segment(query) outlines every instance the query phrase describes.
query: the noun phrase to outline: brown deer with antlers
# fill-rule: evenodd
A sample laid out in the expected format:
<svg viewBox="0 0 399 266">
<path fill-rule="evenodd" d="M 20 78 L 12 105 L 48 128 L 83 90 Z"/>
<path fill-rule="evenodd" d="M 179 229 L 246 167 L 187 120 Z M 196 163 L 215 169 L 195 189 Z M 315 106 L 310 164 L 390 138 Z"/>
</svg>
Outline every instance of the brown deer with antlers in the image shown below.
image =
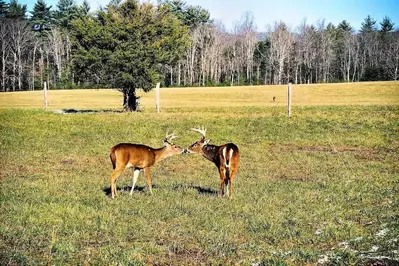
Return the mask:
<svg viewBox="0 0 399 266">
<path fill-rule="evenodd" d="M 220 188 L 218 194 L 220 198 L 224 193 L 224 185 L 228 186 L 228 191 L 229 199 L 232 199 L 232 182 L 237 173 L 240 159 L 239 149 L 236 145 L 232 143 L 228 143 L 220 146 L 212 145 L 208 144 L 211 139 L 206 139 L 206 128 L 199 129 L 193 128 L 191 130 L 201 133 L 202 138 L 186 148 L 184 152 L 198 153 L 202 155 L 207 159 L 215 164 L 219 171 L 220 177 Z"/>
<path fill-rule="evenodd" d="M 176 145 L 170 141 L 177 137 L 173 134 L 167 134 L 163 141 L 164 147 L 155 149 L 145 145 L 128 143 L 120 143 L 111 148 L 110 155 L 111 161 L 114 169 L 111 175 L 111 195 L 113 199 L 117 195 L 116 184 L 117 179 L 126 168 L 133 168 L 133 182 L 130 195 L 132 195 L 140 170 L 144 169 L 144 172 L 146 176 L 148 186 L 151 194 L 152 194 L 152 183 L 149 168 L 158 162 L 175 155 L 183 153 L 184 149 Z"/>
</svg>

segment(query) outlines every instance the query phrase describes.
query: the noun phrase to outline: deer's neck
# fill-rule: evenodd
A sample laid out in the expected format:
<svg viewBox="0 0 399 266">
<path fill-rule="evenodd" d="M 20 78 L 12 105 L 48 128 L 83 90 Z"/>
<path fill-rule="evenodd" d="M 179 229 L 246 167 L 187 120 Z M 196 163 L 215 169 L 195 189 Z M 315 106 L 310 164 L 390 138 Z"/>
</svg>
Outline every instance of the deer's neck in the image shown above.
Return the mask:
<svg viewBox="0 0 399 266">
<path fill-rule="evenodd" d="M 155 158 L 155 162 L 158 162 L 163 160 L 171 156 L 167 150 L 166 147 L 161 147 L 163 148 L 154 149 Z"/>
<path fill-rule="evenodd" d="M 202 149 L 202 155 L 207 159 L 215 163 L 216 163 L 218 156 L 217 156 L 219 148 L 219 146 L 213 145 L 205 145 Z"/>
</svg>

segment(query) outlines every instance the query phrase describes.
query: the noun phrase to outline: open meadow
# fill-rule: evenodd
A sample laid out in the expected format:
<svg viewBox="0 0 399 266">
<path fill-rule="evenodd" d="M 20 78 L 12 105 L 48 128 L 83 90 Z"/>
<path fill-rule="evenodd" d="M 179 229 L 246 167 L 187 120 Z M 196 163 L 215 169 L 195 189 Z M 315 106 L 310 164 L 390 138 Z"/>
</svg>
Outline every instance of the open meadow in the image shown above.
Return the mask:
<svg viewBox="0 0 399 266">
<path fill-rule="evenodd" d="M 288 265 L 399 265 L 399 81 L 337 84 L 293 85 L 292 118 L 287 118 L 286 97 L 287 86 L 267 86 L 204 88 L 161 88 L 161 113 L 155 113 L 155 92 L 140 93 L 142 113 L 122 113 L 122 94 L 115 90 L 68 90 L 48 92 L 49 106 L 47 111 L 43 110 L 43 95 L 40 91 L 29 92 L 0 93 L 0 265 Z M 153 147 L 162 147 L 162 139 L 168 129 L 180 137 L 174 142 L 184 148 L 199 139 L 199 134 L 188 130 L 199 125 L 205 126 L 212 144 L 220 145 L 232 141 L 240 148 L 241 158 L 239 173 L 233 184 L 233 200 L 217 197 L 219 182 L 217 167 L 199 155 L 185 154 L 172 157 L 152 167 L 153 195 L 149 194 L 143 172 L 139 177 L 135 193 L 129 197 L 133 170 L 127 169 L 118 180 L 118 198 L 110 199 L 110 177 L 112 166 L 109 157 L 110 147 L 121 142 L 143 143 Z M 62 114 L 56 111 L 65 109 L 79 111 L 94 111 Z"/>
</svg>

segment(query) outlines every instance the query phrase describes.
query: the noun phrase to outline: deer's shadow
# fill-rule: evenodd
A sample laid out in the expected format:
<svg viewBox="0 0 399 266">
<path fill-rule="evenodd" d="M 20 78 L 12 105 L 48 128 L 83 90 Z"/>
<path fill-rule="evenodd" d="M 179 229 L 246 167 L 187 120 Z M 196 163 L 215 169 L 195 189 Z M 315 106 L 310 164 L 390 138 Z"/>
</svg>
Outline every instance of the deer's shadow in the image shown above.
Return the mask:
<svg viewBox="0 0 399 266">
<path fill-rule="evenodd" d="M 55 112 L 59 114 L 88 114 L 105 113 L 123 113 L 123 111 L 107 109 L 96 110 L 86 109 L 81 110 L 75 109 L 63 109 L 61 110 L 56 110 Z"/>
<path fill-rule="evenodd" d="M 120 187 L 117 186 L 117 192 L 126 192 L 130 193 L 132 186 L 128 186 Z M 143 192 L 148 190 L 148 186 L 138 186 L 136 185 L 133 192 Z M 111 188 L 108 186 L 103 188 L 103 192 L 104 192 L 106 196 L 111 196 Z M 152 186 L 153 190 L 154 188 L 158 188 L 160 186 L 153 184 Z"/>
<path fill-rule="evenodd" d="M 214 189 L 210 188 L 205 188 L 205 187 L 190 185 L 178 184 L 173 187 L 173 190 L 188 189 L 192 189 L 197 190 L 198 193 L 204 195 L 213 195 L 217 196 L 218 195 L 218 191 Z"/>
<path fill-rule="evenodd" d="M 218 195 L 218 191 L 214 189 L 198 186 L 190 185 L 178 184 L 172 187 L 173 190 L 192 189 L 196 190 L 199 194 L 206 195 L 211 195 L 216 196 Z M 117 191 L 120 192 L 125 192 L 130 193 L 132 186 L 128 186 L 120 187 L 117 186 Z M 139 186 L 135 185 L 134 192 L 140 192 L 140 193 L 148 190 L 148 186 Z M 103 188 L 103 192 L 104 192 L 106 196 L 111 196 L 111 188 L 108 186 Z M 159 188 L 159 186 L 153 184 L 152 186 L 153 190 L 155 188 Z"/>
</svg>

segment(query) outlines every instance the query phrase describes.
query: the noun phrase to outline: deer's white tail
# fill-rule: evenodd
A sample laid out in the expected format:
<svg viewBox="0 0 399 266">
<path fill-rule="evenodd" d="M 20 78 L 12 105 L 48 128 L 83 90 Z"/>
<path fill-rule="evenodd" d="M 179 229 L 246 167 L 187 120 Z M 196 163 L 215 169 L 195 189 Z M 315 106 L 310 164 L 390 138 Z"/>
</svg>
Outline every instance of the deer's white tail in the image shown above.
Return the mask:
<svg viewBox="0 0 399 266">
<path fill-rule="evenodd" d="M 230 149 L 226 157 L 227 149 L 227 147 L 224 147 L 223 151 L 223 155 L 225 164 L 225 166 L 228 170 L 230 167 L 231 158 L 233 157 L 234 150 L 232 149 Z"/>
</svg>

